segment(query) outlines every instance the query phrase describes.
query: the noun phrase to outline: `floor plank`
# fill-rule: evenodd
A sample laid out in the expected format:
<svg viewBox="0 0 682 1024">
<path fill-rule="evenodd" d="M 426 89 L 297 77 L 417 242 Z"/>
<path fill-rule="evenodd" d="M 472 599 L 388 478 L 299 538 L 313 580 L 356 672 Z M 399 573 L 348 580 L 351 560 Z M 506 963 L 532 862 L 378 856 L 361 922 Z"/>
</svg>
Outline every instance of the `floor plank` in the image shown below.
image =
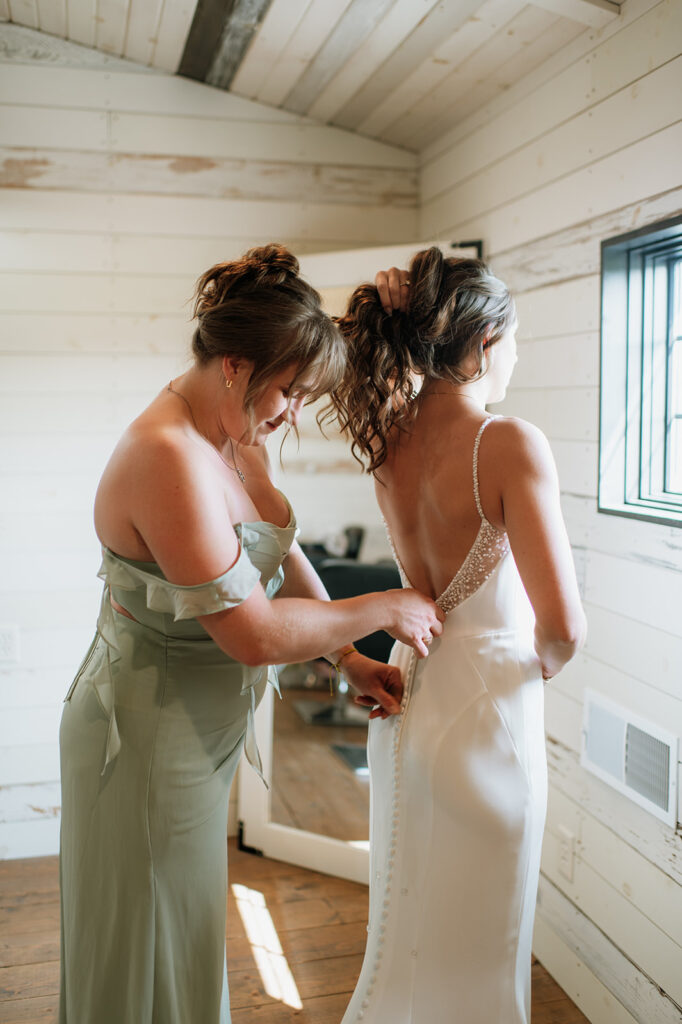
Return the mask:
<svg viewBox="0 0 682 1024">
<path fill-rule="evenodd" d="M 339 1024 L 360 970 L 366 937 L 367 889 L 363 886 L 245 853 L 230 840 L 227 948 L 233 1024 L 330 1024 Z M 0 1024 L 54 1024 L 57 1015 L 59 971 L 58 959 L 59 937 L 58 873 L 56 858 L 37 858 L 32 860 L 0 862 Z M 303 1006 L 299 1011 L 267 993 L 232 889 L 235 884 L 260 892 L 276 930 L 277 936 Z M 535 959 L 532 966 L 533 1024 L 586 1024 L 586 1019 Z"/>
</svg>

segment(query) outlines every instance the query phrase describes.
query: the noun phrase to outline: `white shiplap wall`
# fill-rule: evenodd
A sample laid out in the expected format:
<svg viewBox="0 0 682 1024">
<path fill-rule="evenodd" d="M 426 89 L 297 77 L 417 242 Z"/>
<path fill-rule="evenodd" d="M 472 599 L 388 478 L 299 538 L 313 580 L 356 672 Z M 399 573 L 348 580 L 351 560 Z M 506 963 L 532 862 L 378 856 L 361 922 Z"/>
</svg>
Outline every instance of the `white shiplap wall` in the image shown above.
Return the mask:
<svg viewBox="0 0 682 1024">
<path fill-rule="evenodd" d="M 602 1024 L 682 1020 L 682 836 L 581 770 L 578 758 L 584 688 L 589 685 L 682 737 L 682 530 L 596 513 L 600 294 L 600 240 L 679 212 L 682 207 L 680 96 L 682 92 L 682 5 L 676 0 L 626 0 L 620 18 L 601 31 L 589 31 L 494 102 L 474 113 L 421 155 L 421 234 L 483 239 L 488 260 L 516 292 L 520 322 L 518 367 L 502 411 L 532 420 L 547 433 L 554 449 L 562 483 L 564 508 L 585 600 L 590 629 L 586 649 L 547 689 L 547 726 L 550 763 L 550 797 L 535 944 L 537 954 L 591 1020 Z M 559 871 L 559 826 L 567 827 L 577 838 L 573 881 Z"/>
<path fill-rule="evenodd" d="M 212 263 L 237 256 L 252 245 L 277 239 L 299 253 L 408 240 L 417 233 L 416 161 L 412 154 L 163 73 L 148 72 L 64 42 L 5 25 L 0 31 L 0 201 L 0 560 L 0 625 L 19 626 L 21 646 L 19 663 L 0 666 L 0 858 L 56 852 L 59 808 L 57 734 L 63 695 L 93 631 L 98 599 L 98 548 L 91 522 L 92 501 L 99 473 L 122 428 L 170 378 L 186 366 L 190 296 L 195 278 Z M 349 519 L 376 521 L 370 485 L 354 471 L 344 448 L 322 475 L 316 442 L 305 431 L 301 455 L 292 454 L 287 486 L 305 533 L 337 529 Z"/>
</svg>

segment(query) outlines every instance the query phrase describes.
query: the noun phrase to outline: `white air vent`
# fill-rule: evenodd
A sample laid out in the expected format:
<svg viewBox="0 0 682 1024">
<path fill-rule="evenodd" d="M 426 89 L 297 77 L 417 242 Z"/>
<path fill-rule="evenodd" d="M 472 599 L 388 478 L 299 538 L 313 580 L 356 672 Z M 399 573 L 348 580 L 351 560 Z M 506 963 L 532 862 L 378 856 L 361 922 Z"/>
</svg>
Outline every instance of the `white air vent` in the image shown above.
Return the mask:
<svg viewBox="0 0 682 1024">
<path fill-rule="evenodd" d="M 678 738 L 660 727 L 642 719 L 627 709 L 589 689 L 585 693 L 583 735 L 581 765 L 674 828 L 677 820 L 677 776 Z"/>
</svg>

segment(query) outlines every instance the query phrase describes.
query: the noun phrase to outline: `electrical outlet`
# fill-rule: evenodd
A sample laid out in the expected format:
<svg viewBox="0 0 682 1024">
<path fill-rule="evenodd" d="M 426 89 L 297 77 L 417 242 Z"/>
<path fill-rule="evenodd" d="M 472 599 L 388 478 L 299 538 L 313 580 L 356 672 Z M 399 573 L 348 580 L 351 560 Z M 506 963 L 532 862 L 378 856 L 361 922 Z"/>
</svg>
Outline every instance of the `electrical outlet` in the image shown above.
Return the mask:
<svg viewBox="0 0 682 1024">
<path fill-rule="evenodd" d="M 0 625 L 0 665 L 16 664 L 20 660 L 19 649 L 19 627 L 15 625 Z"/>
<path fill-rule="evenodd" d="M 558 867 L 559 871 L 569 882 L 573 882 L 574 874 L 575 837 L 573 832 L 561 824 L 558 828 L 560 845 L 559 854 L 559 863 Z"/>
</svg>

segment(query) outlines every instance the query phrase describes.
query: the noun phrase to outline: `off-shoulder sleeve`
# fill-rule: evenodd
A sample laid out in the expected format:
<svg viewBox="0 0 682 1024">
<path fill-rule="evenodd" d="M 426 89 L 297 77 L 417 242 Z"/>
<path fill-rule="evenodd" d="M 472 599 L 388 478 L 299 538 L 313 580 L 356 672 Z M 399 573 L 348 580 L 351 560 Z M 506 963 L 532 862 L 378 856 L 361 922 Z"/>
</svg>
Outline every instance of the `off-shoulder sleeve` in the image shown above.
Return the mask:
<svg viewBox="0 0 682 1024">
<path fill-rule="evenodd" d="M 237 560 L 228 570 L 215 579 L 204 583 L 188 586 L 178 585 L 119 558 L 107 548 L 103 548 L 103 559 L 98 576 L 111 586 L 127 590 L 134 590 L 146 586 L 146 605 L 152 610 L 173 615 L 175 621 L 192 618 L 235 607 L 249 597 L 260 580 L 260 572 L 252 563 L 245 549 L 242 545 Z"/>
</svg>

